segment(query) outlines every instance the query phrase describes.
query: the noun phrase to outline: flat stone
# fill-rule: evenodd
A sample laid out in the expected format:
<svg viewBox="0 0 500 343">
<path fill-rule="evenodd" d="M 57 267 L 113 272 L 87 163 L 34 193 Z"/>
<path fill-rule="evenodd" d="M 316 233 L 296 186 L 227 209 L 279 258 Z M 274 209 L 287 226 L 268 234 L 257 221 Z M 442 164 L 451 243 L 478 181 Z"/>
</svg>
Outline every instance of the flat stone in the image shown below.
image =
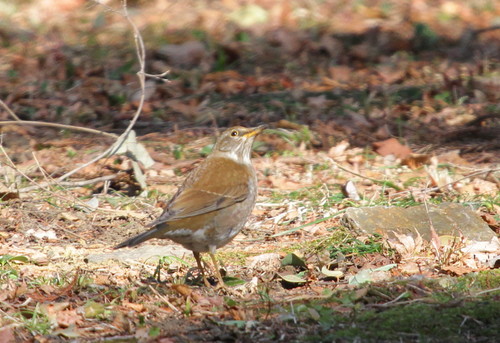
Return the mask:
<svg viewBox="0 0 500 343">
<path fill-rule="evenodd" d="M 91 254 L 86 257 L 89 263 L 102 263 L 113 260 L 124 262 L 129 261 L 135 261 L 156 263 L 162 256 L 174 256 L 180 258 L 187 256 L 192 256 L 192 252 L 179 245 L 151 245 L 145 244 L 135 248 L 126 248 L 115 250 L 111 252 L 105 253 Z"/>
<path fill-rule="evenodd" d="M 362 208 L 348 208 L 342 220 L 343 225 L 349 228 L 358 234 L 380 234 L 384 236 L 394 237 L 393 232 L 402 234 L 415 236 L 417 231 L 425 240 L 431 240 L 431 232 L 430 228 L 431 222 L 438 236 L 448 235 L 453 236 L 459 236 L 460 232 L 466 238 L 473 241 L 490 241 L 497 236 L 472 208 L 456 203 L 444 203 L 437 205 L 428 204 L 428 211 L 424 205 L 414 206 L 409 208 L 393 207 L 382 207 L 382 206 Z"/>
</svg>

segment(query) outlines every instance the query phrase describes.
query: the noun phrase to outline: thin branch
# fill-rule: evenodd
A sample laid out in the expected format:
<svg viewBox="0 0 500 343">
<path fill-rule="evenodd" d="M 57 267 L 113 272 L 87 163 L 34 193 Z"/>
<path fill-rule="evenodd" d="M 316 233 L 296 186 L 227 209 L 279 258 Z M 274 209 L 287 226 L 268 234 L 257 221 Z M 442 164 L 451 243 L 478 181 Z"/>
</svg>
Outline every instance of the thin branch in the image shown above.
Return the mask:
<svg viewBox="0 0 500 343">
<path fill-rule="evenodd" d="M 419 192 L 425 193 L 437 191 L 443 188 L 453 185 L 469 178 L 475 176 L 483 174 L 492 173 L 498 171 L 500 171 L 500 168 L 496 168 L 492 169 L 480 170 L 469 174 L 461 178 L 443 185 L 430 188 L 423 188 L 416 190 L 411 190 L 413 191 L 408 190 L 399 192 L 392 194 L 392 196 L 396 196 L 401 195 L 408 194 L 412 192 L 414 193 Z"/>
<path fill-rule="evenodd" d="M 0 100 L 0 105 L 5 109 L 7 113 L 11 116 L 17 121 L 22 121 L 8 106 L 4 101 Z"/>
<path fill-rule="evenodd" d="M 401 191 L 401 188 L 390 181 L 385 181 L 372 178 L 362 175 L 342 166 L 334 161 L 332 158 L 328 157 L 329 162 L 337 167 L 342 170 L 359 177 L 365 179 L 369 180 L 377 184 L 384 185 L 392 188 L 396 190 L 397 191 Z"/>
<path fill-rule="evenodd" d="M 163 301 L 168 305 L 168 307 L 176 313 L 181 313 L 181 311 L 177 308 L 170 302 L 168 298 L 162 295 L 154 288 L 150 285 L 149 284 L 149 288 Z"/>
<path fill-rule="evenodd" d="M 42 189 L 47 192 L 67 201 L 71 201 L 63 196 L 58 195 L 51 191 L 48 187 L 55 184 L 63 186 L 76 186 L 79 182 L 82 186 L 96 182 L 102 181 L 106 181 L 108 178 L 111 179 L 116 177 L 116 175 L 110 175 L 90 180 L 86 180 L 78 182 L 48 182 L 38 183 L 18 168 L 14 163 L 5 150 L 0 140 L 0 151 L 5 157 L 10 167 L 14 169 L 17 173 L 24 177 L 25 179 L 34 184 L 34 186 L 27 187 L 16 190 L 19 192 L 26 192 L 37 189 Z M 81 206 L 88 207 L 86 203 L 77 198 L 73 197 L 72 201 L 79 203 Z M 43 175 L 45 175 L 43 170 L 38 163 L 36 156 L 35 159 Z"/>
<path fill-rule="evenodd" d="M 51 182 L 47 182 L 39 183 L 33 186 L 25 187 L 18 190 L 19 193 L 23 193 L 32 191 L 38 189 L 56 185 L 57 186 L 65 187 L 69 188 L 74 187 L 81 187 L 89 185 L 100 182 L 112 180 L 118 176 L 115 174 L 113 175 L 108 175 L 92 179 L 79 181 L 64 181 L 56 182 L 58 181 Z"/>
<path fill-rule="evenodd" d="M 134 40 L 136 47 L 136 51 L 140 68 L 140 69 L 137 73 L 140 85 L 140 95 L 139 104 L 135 113 L 131 121 L 125 131 L 120 136 L 115 143 L 98 156 L 67 173 L 58 178 L 58 182 L 62 181 L 82 169 L 104 158 L 111 156 L 116 153 L 126 140 L 129 133 L 130 133 L 142 111 L 145 100 L 145 48 L 143 40 L 139 30 L 128 14 L 127 5 L 126 1 L 123 1 L 123 5 L 124 13 L 120 12 L 104 4 L 97 0 L 93 0 L 98 4 L 109 10 L 111 12 L 116 13 L 124 17 L 132 27 L 134 32 Z"/>
<path fill-rule="evenodd" d="M 115 138 L 119 137 L 115 134 L 102 131 L 90 128 L 68 125 L 56 123 L 45 122 L 31 121 L 19 120 L 21 121 L 0 121 L 0 126 L 9 125 L 28 125 L 32 126 L 53 127 L 63 129 L 67 129 L 76 131 L 80 131 L 104 136 L 117 139 Z M 2 102 L 0 99 L 0 103 Z"/>
</svg>

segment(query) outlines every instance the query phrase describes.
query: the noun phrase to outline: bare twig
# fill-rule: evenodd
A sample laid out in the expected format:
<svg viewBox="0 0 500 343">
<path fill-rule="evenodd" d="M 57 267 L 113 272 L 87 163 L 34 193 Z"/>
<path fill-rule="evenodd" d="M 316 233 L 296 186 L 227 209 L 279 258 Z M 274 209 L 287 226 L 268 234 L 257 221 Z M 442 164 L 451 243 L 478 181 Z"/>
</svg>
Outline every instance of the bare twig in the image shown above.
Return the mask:
<svg viewBox="0 0 500 343">
<path fill-rule="evenodd" d="M 126 1 L 123 2 L 124 13 L 120 12 L 104 4 L 97 0 L 94 1 L 114 13 L 117 13 L 121 15 L 127 20 L 134 30 L 134 37 L 137 55 L 140 67 L 140 69 L 137 73 L 140 85 L 140 95 L 139 104 L 135 113 L 131 121 L 125 131 L 120 136 L 115 143 L 98 156 L 59 177 L 58 180 L 60 182 L 84 168 L 104 158 L 111 156 L 122 146 L 137 120 L 142 110 L 145 98 L 145 49 L 143 41 L 139 31 L 136 25 L 130 18 L 128 14 Z"/>
<path fill-rule="evenodd" d="M 401 191 L 401 188 L 394 184 L 393 182 L 389 181 L 380 180 L 372 178 L 362 175 L 344 167 L 337 163 L 331 158 L 327 157 L 328 161 L 340 169 L 356 176 L 360 177 L 360 178 L 369 180 L 377 184 L 385 185 L 390 187 L 398 191 Z"/>
<path fill-rule="evenodd" d="M 0 100 L 0 104 L 10 116 L 11 116 L 17 121 L 22 121 L 7 105 L 4 101 Z"/>
<path fill-rule="evenodd" d="M 0 126 L 9 125 L 25 125 L 34 126 L 53 127 L 63 129 L 67 129 L 76 131 L 80 131 L 90 133 L 101 135 L 112 138 L 116 138 L 119 137 L 115 134 L 102 131 L 90 128 L 68 125 L 56 123 L 44 122 L 32 121 L 18 120 L 20 121 L 0 121 Z M 0 103 L 2 102 L 0 99 Z"/>
<path fill-rule="evenodd" d="M 416 190 L 409 191 L 411 190 L 402 191 L 392 194 L 393 197 L 408 194 L 411 192 L 415 193 L 418 192 L 426 193 L 431 192 L 437 191 L 443 188 L 445 188 L 460 182 L 474 176 L 491 173 L 495 172 L 500 170 L 500 168 L 496 168 L 492 169 L 480 170 L 469 174 L 461 178 L 443 185 L 430 188 L 423 188 Z"/>
<path fill-rule="evenodd" d="M 23 172 L 16 166 L 3 147 L 2 143 L 1 145 L 0 143 L 0 150 L 7 160 L 10 165 L 10 167 L 14 169 L 15 171 L 21 175 L 27 180 L 31 182 L 36 185 L 38 185 L 35 180 L 34 180 L 27 175 Z M 43 188 L 45 191 L 50 192 L 50 190 L 45 186 L 41 186 L 36 188 Z"/>
<path fill-rule="evenodd" d="M 116 173 L 115 175 L 108 175 L 87 180 L 77 181 L 58 181 L 38 183 L 36 185 L 22 188 L 17 191 L 23 193 L 32 191 L 37 189 L 44 188 L 49 186 L 58 185 L 58 186 L 71 188 L 72 187 L 80 187 L 89 185 L 100 182 L 112 180 L 117 177 Z"/>
<path fill-rule="evenodd" d="M 435 250 L 436 256 L 437 259 L 440 260 L 440 241 L 439 236 L 437 233 L 433 224 L 432 218 L 431 218 L 427 201 L 424 198 L 424 204 L 428 221 L 429 222 L 429 226 L 431 237 L 431 243 Z"/>
<path fill-rule="evenodd" d="M 155 289 L 150 285 L 149 284 L 149 288 L 163 301 L 168 305 L 168 307 L 178 314 L 182 312 L 170 302 L 167 297 L 166 297 L 162 295 Z"/>
<path fill-rule="evenodd" d="M 500 287 L 496 287 L 498 288 L 489 289 L 485 290 L 475 293 L 475 296 L 477 296 L 489 293 L 494 292 L 500 291 Z"/>
<path fill-rule="evenodd" d="M 73 186 L 78 182 L 50 182 L 38 183 L 27 175 L 17 167 L 8 155 L 0 141 L 0 151 L 5 157 L 11 168 L 12 168 L 19 174 L 27 180 L 34 184 L 34 186 L 26 187 L 18 190 L 18 192 L 27 192 L 36 189 L 42 189 L 47 192 L 67 201 L 71 201 L 70 200 L 54 193 L 48 187 L 54 184 L 57 184 L 63 186 Z M 102 181 L 98 179 L 102 179 L 113 178 L 117 176 L 115 175 L 104 176 L 104 177 L 91 180 L 80 181 L 81 185 L 85 185 L 85 183 L 91 184 L 92 183 Z M 75 197 L 73 197 L 72 201 L 78 202 L 81 206 L 88 207 L 86 203 Z M 41 173 L 44 173 L 43 169 Z"/>
<path fill-rule="evenodd" d="M 98 0 L 93 0 L 98 4 L 112 12 L 120 15 L 125 18 L 133 30 L 137 57 L 140 68 L 137 74 L 140 86 L 140 94 L 139 103 L 133 117 L 125 131 L 119 136 L 93 129 L 53 123 L 44 123 L 32 121 L 23 121 L 0 99 L 0 104 L 16 121 L 8 121 L 0 122 L 0 125 L 16 124 L 21 125 L 27 125 L 44 126 L 75 130 L 102 135 L 116 139 L 115 143 L 103 152 L 89 161 L 66 173 L 58 178 L 54 183 L 59 183 L 88 166 L 104 158 L 110 157 L 116 153 L 124 143 L 138 119 L 142 111 L 145 100 L 145 77 L 162 78 L 168 74 L 168 71 L 158 75 L 149 74 L 145 73 L 145 46 L 142 37 L 138 28 L 129 15 L 126 0 L 123 1 L 123 11 L 118 11 L 104 4 Z M 43 188 L 53 183 L 47 182 L 38 187 L 25 187 L 22 191 L 28 191 L 39 188 Z M 94 178 L 90 183 L 96 182 Z M 35 181 L 28 179 L 32 182 Z M 70 186 L 75 183 L 71 183 Z"/>
</svg>

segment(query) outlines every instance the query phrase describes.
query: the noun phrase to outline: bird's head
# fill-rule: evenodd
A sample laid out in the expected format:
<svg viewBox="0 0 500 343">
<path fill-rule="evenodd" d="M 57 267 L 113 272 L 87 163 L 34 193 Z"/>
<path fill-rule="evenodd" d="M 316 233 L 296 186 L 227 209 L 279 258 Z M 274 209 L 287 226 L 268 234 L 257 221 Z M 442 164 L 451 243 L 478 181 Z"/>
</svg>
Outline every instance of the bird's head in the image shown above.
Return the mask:
<svg viewBox="0 0 500 343">
<path fill-rule="evenodd" d="M 239 126 L 233 127 L 226 130 L 222 133 L 214 147 L 213 152 L 213 156 L 226 157 L 241 163 L 249 163 L 250 161 L 251 151 L 253 142 L 256 136 L 263 131 L 267 127 L 264 125 L 252 128 L 247 128 Z"/>
</svg>

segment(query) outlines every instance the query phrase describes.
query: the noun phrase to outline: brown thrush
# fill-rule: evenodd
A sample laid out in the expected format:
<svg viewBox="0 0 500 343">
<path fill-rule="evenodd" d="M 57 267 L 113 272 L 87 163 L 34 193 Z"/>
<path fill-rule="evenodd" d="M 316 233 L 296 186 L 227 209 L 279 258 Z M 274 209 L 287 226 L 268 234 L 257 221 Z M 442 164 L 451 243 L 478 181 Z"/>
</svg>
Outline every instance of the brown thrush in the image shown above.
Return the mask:
<svg viewBox="0 0 500 343">
<path fill-rule="evenodd" d="M 256 202 L 257 188 L 256 174 L 251 162 L 251 154 L 252 144 L 256 136 L 263 131 L 264 126 L 253 128 L 238 127 L 228 129 L 222 133 L 214 147 L 212 152 L 198 167 L 189 174 L 158 219 L 148 225 L 151 229 L 119 244 L 114 248 L 131 247 L 153 238 L 168 239 L 180 244 L 193 252 L 198 267 L 202 274 L 205 285 L 209 286 L 201 262 L 200 253 L 208 251 L 214 265 L 216 275 L 220 285 L 224 285 L 214 254 L 216 250 L 231 241 L 242 229 Z"/>
</svg>

